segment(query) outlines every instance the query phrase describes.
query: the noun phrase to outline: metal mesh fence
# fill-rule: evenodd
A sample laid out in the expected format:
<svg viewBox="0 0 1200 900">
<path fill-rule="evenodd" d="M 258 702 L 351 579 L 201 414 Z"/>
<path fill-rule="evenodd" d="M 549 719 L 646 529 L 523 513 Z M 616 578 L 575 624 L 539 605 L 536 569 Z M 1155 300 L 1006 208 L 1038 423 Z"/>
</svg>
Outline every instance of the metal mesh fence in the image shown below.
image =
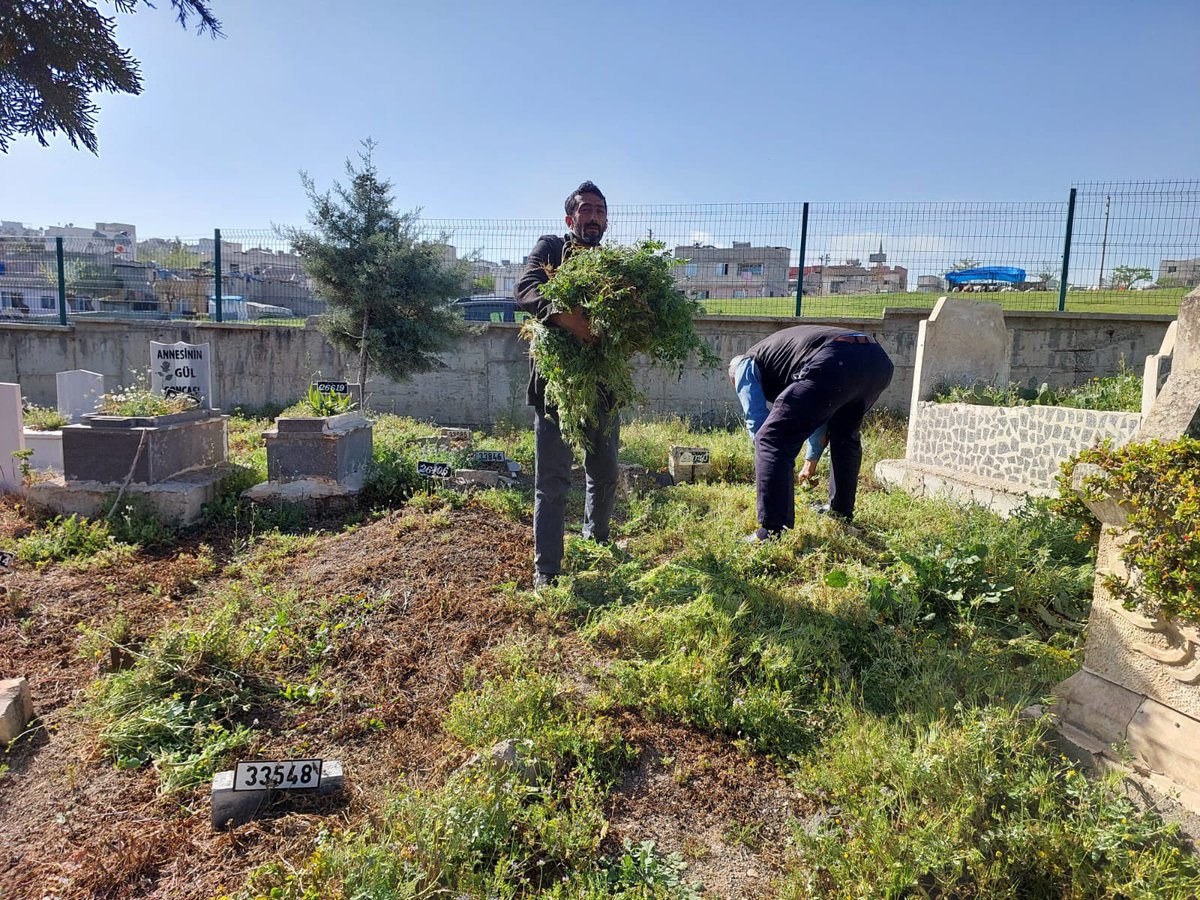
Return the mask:
<svg viewBox="0 0 1200 900">
<path fill-rule="evenodd" d="M 1066 202 L 994 202 L 990 203 L 824 203 L 811 205 L 801 311 L 806 316 L 878 316 L 885 307 L 931 307 L 939 297 L 953 291 L 987 293 L 1010 309 L 1056 309 L 1066 209 Z M 1000 281 L 1002 269 L 1023 269 L 1025 277 L 1019 281 Z M 964 272 L 979 272 L 978 278 L 953 285 L 946 276 Z"/>
<path fill-rule="evenodd" d="M 0 293 L 0 319 L 56 319 L 59 314 L 56 249 L 52 241 L 48 249 L 44 240 L 31 238 L 0 238 Z"/>
<path fill-rule="evenodd" d="M 1172 312 L 1183 294 L 1200 283 L 1200 181 L 1162 182 L 1091 183 L 1077 185 L 1070 263 L 1072 292 L 1067 299 L 1067 309 L 1082 307 L 1119 312 Z"/>
<path fill-rule="evenodd" d="M 680 285 L 709 314 L 826 317 L 880 315 L 885 307 L 928 307 L 949 292 L 986 293 L 1008 309 L 1174 313 L 1182 296 L 1200 281 L 1200 181 L 1082 184 L 1053 202 L 859 203 L 773 203 L 611 207 L 608 239 L 623 243 L 649 238 L 662 241 L 680 262 L 675 272 Z M 300 260 L 273 230 L 222 230 L 210 236 L 133 241 L 126 236 L 69 228 L 70 234 L 46 233 L 0 237 L 0 318 L 115 316 L 191 319 L 217 317 L 217 271 L 220 275 L 220 318 L 225 321 L 296 322 L 325 310 Z M 527 254 L 540 235 L 565 231 L 561 216 L 539 220 L 423 219 L 424 238 L 445 243 L 448 258 L 470 261 L 461 296 L 512 296 Z M 1067 277 L 1063 283 L 1064 248 L 1069 246 Z"/>
</svg>

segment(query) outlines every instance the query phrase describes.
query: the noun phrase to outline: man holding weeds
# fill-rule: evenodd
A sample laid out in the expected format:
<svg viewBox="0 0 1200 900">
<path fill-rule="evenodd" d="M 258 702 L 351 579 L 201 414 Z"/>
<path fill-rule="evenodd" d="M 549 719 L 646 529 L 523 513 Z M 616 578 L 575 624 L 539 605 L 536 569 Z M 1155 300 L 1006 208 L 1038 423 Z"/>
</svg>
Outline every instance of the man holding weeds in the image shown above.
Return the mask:
<svg viewBox="0 0 1200 900">
<path fill-rule="evenodd" d="M 573 456 L 559 429 L 558 409 L 546 404 L 544 380 L 531 358 L 531 374 L 526 396 L 535 413 L 534 587 L 555 583 L 563 563 L 565 510 Z M 599 245 L 608 227 L 606 197 L 594 183 L 585 180 L 565 199 L 565 223 L 570 231 L 564 236 L 542 235 L 529 255 L 515 292 L 517 305 L 547 326 L 565 330 L 585 344 L 595 341 L 587 316 L 580 310 L 554 313 L 539 289 L 575 250 Z M 618 473 L 619 422 L 605 398 L 596 411 L 596 424 L 584 430 L 591 450 L 585 448 L 584 469 L 586 483 L 583 536 L 601 542 L 608 541 Z"/>
</svg>

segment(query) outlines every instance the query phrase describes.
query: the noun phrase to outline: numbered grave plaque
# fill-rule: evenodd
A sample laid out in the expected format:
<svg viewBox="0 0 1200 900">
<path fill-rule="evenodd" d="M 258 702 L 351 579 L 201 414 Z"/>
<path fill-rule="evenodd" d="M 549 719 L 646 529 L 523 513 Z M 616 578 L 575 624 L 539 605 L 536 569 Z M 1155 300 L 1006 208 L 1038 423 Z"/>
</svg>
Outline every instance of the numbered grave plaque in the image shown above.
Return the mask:
<svg viewBox="0 0 1200 900">
<path fill-rule="evenodd" d="M 503 463 L 507 461 L 506 453 L 502 450 L 480 450 L 474 452 L 474 461 L 477 464 L 490 463 Z"/>
<path fill-rule="evenodd" d="M 710 471 L 710 463 L 711 457 L 709 449 L 704 447 L 691 447 L 675 446 L 670 449 L 669 456 L 669 472 L 675 483 L 690 483 L 708 478 Z"/>
<path fill-rule="evenodd" d="M 345 381 L 317 381 L 316 385 L 319 393 L 346 394 L 350 393 L 349 383 Z"/>
<path fill-rule="evenodd" d="M 236 762 L 232 790 L 243 791 L 316 789 L 320 786 L 322 760 L 318 759 L 242 762 Z"/>
<path fill-rule="evenodd" d="M 426 477 L 449 478 L 452 473 L 452 468 L 450 464 L 445 462 L 418 461 L 417 466 L 417 474 L 421 477 Z"/>
</svg>

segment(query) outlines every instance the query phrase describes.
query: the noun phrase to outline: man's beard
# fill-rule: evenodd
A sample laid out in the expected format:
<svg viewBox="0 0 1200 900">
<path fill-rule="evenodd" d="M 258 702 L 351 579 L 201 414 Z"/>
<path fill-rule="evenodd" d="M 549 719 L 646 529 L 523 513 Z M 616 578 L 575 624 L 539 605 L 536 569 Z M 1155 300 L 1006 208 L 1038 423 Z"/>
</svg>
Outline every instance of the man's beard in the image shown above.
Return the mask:
<svg viewBox="0 0 1200 900">
<path fill-rule="evenodd" d="M 577 239 L 582 243 L 592 246 L 600 244 L 604 234 L 604 229 L 598 225 L 590 224 L 580 229 L 576 234 Z"/>
</svg>

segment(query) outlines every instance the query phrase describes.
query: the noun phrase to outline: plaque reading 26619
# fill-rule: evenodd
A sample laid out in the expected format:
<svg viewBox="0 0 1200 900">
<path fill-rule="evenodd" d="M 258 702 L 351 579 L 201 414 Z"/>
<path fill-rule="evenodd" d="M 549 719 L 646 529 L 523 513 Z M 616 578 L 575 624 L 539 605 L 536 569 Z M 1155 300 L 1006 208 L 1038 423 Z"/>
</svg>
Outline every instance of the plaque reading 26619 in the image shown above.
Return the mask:
<svg viewBox="0 0 1200 900">
<path fill-rule="evenodd" d="M 318 787 L 320 782 L 322 759 L 305 759 L 300 760 L 237 762 L 234 771 L 233 790 L 266 790 L 313 789 Z"/>
</svg>

